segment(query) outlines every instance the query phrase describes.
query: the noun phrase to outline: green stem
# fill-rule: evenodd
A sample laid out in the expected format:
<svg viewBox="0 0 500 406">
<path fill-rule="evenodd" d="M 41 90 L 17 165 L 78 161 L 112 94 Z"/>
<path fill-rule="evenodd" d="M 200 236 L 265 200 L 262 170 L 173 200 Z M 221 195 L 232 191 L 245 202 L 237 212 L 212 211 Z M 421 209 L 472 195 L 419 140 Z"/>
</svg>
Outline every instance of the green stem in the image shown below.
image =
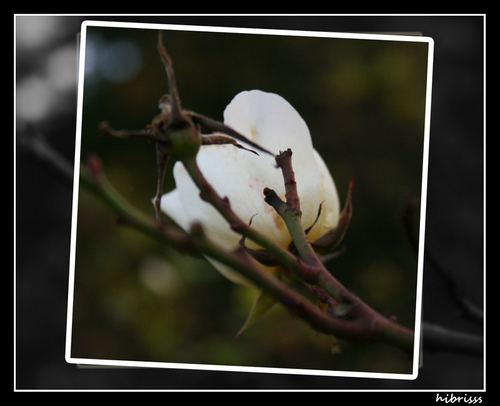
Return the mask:
<svg viewBox="0 0 500 406">
<path fill-rule="evenodd" d="M 194 244 L 202 253 L 223 263 L 234 269 L 272 296 L 295 315 L 300 317 L 316 330 L 343 339 L 370 342 L 383 341 L 401 349 L 410 355 L 413 348 L 413 332 L 388 320 L 383 318 L 363 303 L 356 309 L 356 313 L 361 313 L 365 316 L 370 315 L 369 320 L 361 320 L 357 317 L 352 318 L 332 317 L 319 309 L 301 295 L 291 289 L 271 274 L 263 270 L 252 261 L 242 247 L 230 253 L 214 244 L 206 237 L 200 224 L 193 224 L 190 234 Z"/>
<path fill-rule="evenodd" d="M 206 255 L 215 259 L 236 270 L 276 299 L 295 314 L 305 320 L 316 330 L 350 340 L 373 341 L 381 340 L 392 344 L 410 353 L 413 344 L 411 331 L 385 319 L 359 300 L 353 303 L 349 318 L 341 317 L 332 317 L 321 311 L 298 293 L 290 289 L 283 283 L 272 275 L 264 271 L 253 262 L 242 247 L 232 252 L 228 252 L 210 241 L 204 233 L 200 224 L 193 224 L 190 235 L 174 227 L 166 225 L 160 228 L 155 220 L 145 215 L 134 207 L 115 190 L 106 179 L 97 158 L 93 157 L 88 162 L 88 167 L 82 166 L 80 173 L 80 183 L 94 193 L 114 211 L 124 223 L 142 232 L 161 243 L 171 246 L 179 251 Z M 271 248 L 278 257 L 283 249 L 279 247 L 241 221 L 231 208 L 227 199 L 221 199 L 203 176 L 194 159 L 186 165 L 200 189 L 201 197 L 213 203 L 230 223 L 232 228 L 238 230 L 265 248 Z M 286 250 L 286 255 L 282 255 L 283 261 L 297 268 L 297 259 Z M 283 201 L 282 210 L 287 205 Z M 318 280 L 321 282 L 321 272 Z M 329 283 L 320 283 L 327 286 Z"/>
<path fill-rule="evenodd" d="M 138 230 L 163 244 L 174 244 L 177 249 L 184 251 L 190 251 L 187 234 L 179 229 L 171 227 L 161 229 L 158 225 L 156 221 L 144 214 L 129 203 L 107 180 L 102 171 L 100 162 L 97 157 L 93 156 L 89 158 L 88 167 L 83 165 L 80 167 L 80 185 L 86 188 L 98 197 L 119 217 L 120 221 Z"/>
<path fill-rule="evenodd" d="M 295 203 L 292 208 L 284 202 L 270 189 L 266 189 L 265 193 L 273 192 L 272 198 L 279 213 L 284 216 L 292 238 L 302 259 L 296 257 L 284 248 L 274 243 L 242 221 L 232 209 L 228 198 L 221 198 L 202 174 L 194 155 L 183 160 L 183 164 L 200 191 L 200 197 L 213 205 L 229 224 L 232 229 L 255 242 L 270 252 L 285 266 L 305 281 L 319 286 L 348 308 L 349 317 L 332 317 L 321 312 L 301 297 L 290 293 L 287 287 L 271 276 L 262 274 L 256 267 L 248 273 L 248 269 L 239 263 L 231 263 L 235 258 L 230 258 L 209 246 L 202 246 L 204 253 L 230 266 L 238 271 L 274 297 L 284 305 L 306 320 L 317 330 L 333 334 L 341 338 L 366 341 L 383 341 L 399 347 L 410 354 L 413 348 L 413 332 L 381 316 L 340 284 L 322 265 L 308 241 L 300 221 L 300 208 L 294 182 L 287 182 L 287 196 Z"/>
<path fill-rule="evenodd" d="M 372 327 L 367 327 L 367 331 L 377 336 L 381 340 L 396 345 L 410 354 L 413 347 L 414 335 L 413 331 L 385 318 L 370 307 L 349 291 L 328 272 L 319 259 L 309 241 L 301 222 L 300 200 L 298 196 L 294 174 L 291 161 L 292 151 L 289 149 L 276 156 L 276 162 L 282 171 L 286 190 L 286 203 L 272 190 L 267 188 L 264 191 L 266 202 L 272 206 L 283 219 L 287 227 L 300 257 L 315 270 L 307 276 L 306 282 L 318 286 L 324 290 L 342 305 L 342 312 L 362 324 L 368 323 Z"/>
<path fill-rule="evenodd" d="M 156 220 L 143 214 L 124 199 L 109 183 L 100 169 L 100 164 L 96 158 L 92 158 L 89 167 L 82 166 L 80 173 L 80 185 L 87 188 L 103 201 L 111 210 L 119 216 L 123 223 L 147 235 L 161 243 L 172 247 L 183 252 L 203 254 L 215 259 L 236 270 L 276 299 L 294 314 L 302 318 L 316 330 L 328 334 L 332 334 L 340 338 L 361 341 L 377 341 L 380 334 L 379 329 L 368 328 L 355 320 L 331 317 L 321 311 L 298 293 L 292 290 L 277 278 L 263 270 L 252 261 L 242 247 L 232 252 L 229 252 L 210 241 L 205 234 L 200 224 L 193 224 L 189 235 L 179 229 L 166 225 L 162 228 L 158 227 Z M 395 341 L 396 346 L 405 350 L 405 346 Z"/>
<path fill-rule="evenodd" d="M 297 250 L 301 259 L 308 265 L 312 267 L 312 272 L 301 276 L 303 280 L 311 284 L 319 286 L 339 302 L 348 305 L 354 305 L 359 299 L 351 293 L 326 270 L 312 247 L 301 222 L 300 200 L 298 196 L 294 172 L 292 166 L 292 151 L 289 149 L 276 156 L 276 162 L 282 171 L 285 185 L 286 195 L 286 202 L 283 202 L 275 192 L 268 188 L 264 189 L 265 201 L 272 206 L 283 219 L 288 229 L 295 247 Z"/>
<path fill-rule="evenodd" d="M 240 218 L 232 209 L 229 201 L 226 197 L 222 198 L 214 189 L 206 179 L 202 173 L 196 161 L 196 157 L 192 156 L 182 161 L 191 178 L 200 190 L 200 198 L 209 203 L 225 218 L 232 230 L 248 238 L 259 245 L 264 249 L 268 251 L 281 263 L 286 267 L 297 272 L 302 273 L 307 272 L 309 267 L 302 261 L 293 255 L 283 247 L 275 243 L 251 227 Z"/>
</svg>

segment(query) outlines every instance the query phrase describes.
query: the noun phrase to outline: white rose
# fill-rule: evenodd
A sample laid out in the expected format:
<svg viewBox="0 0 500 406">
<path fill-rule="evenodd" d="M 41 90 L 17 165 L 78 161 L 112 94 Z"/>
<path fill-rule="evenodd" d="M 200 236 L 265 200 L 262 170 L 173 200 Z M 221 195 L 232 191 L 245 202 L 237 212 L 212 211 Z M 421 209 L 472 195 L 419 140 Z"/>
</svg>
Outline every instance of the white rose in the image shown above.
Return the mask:
<svg viewBox="0 0 500 406">
<path fill-rule="evenodd" d="M 316 219 L 320 203 L 322 207 L 320 217 L 307 236 L 313 241 L 337 226 L 340 209 L 338 194 L 333 180 L 323 160 L 313 146 L 307 125 L 294 108 L 281 96 L 256 90 L 238 93 L 224 111 L 224 123 L 256 143 L 275 154 L 290 148 L 293 152 L 293 165 L 302 214 L 302 225 L 307 229 Z M 257 155 L 228 144 L 202 146 L 197 155 L 197 162 L 204 176 L 220 196 L 228 198 L 234 212 L 244 221 L 252 221 L 252 227 L 281 246 L 288 247 L 291 241 L 290 235 L 281 217 L 264 201 L 263 188 L 272 188 L 284 201 L 285 193 L 283 177 L 273 158 L 266 154 Z M 210 204 L 199 198 L 199 191 L 181 162 L 177 162 L 174 167 L 175 189 L 162 197 L 160 209 L 187 231 L 193 222 L 200 222 L 211 240 L 230 250 L 238 247 L 241 236 L 232 230 L 224 218 Z M 247 283 L 243 277 L 224 265 L 209 258 L 212 264 L 225 276 L 236 283 Z M 253 249 L 262 248 L 247 239 L 246 246 Z M 273 268 L 258 264 L 272 272 Z"/>
</svg>

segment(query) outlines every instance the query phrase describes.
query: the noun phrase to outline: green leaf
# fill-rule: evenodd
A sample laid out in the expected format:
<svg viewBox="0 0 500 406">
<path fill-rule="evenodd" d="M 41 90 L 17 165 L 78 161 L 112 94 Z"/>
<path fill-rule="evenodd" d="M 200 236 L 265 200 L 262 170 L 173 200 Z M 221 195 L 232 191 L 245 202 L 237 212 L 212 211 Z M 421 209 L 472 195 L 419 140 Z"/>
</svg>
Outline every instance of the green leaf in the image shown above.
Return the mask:
<svg viewBox="0 0 500 406">
<path fill-rule="evenodd" d="M 253 304 L 248 317 L 244 325 L 238 332 L 234 338 L 237 339 L 255 322 L 261 318 L 264 314 L 272 308 L 276 302 L 276 299 L 261 290 L 258 294 Z"/>
</svg>

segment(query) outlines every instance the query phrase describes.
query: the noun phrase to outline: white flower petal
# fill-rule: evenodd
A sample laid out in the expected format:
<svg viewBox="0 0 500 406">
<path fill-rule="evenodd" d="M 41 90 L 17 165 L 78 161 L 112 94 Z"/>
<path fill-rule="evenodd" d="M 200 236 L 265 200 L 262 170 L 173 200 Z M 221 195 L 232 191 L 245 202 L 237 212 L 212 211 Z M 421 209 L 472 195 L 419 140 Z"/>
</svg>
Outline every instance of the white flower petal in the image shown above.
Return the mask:
<svg viewBox="0 0 500 406">
<path fill-rule="evenodd" d="M 170 192 L 162 196 L 160 209 L 172 219 L 181 227 L 186 230 L 188 230 L 191 222 L 190 218 L 188 218 L 180 201 L 178 189 L 175 189 Z M 154 198 L 153 201 L 154 204 Z"/>
<path fill-rule="evenodd" d="M 300 198 L 304 224 L 311 224 L 315 220 L 320 201 L 318 199 L 317 190 L 320 174 L 314 155 L 312 142 L 307 125 L 299 114 L 285 99 L 278 95 L 257 90 L 240 92 L 231 102 L 224 112 L 224 123 L 233 128 L 265 148 L 276 154 L 289 148 L 293 151 L 292 164 L 294 169 L 298 193 Z M 275 190 L 280 197 L 284 198 L 284 189 L 282 173 L 278 170 L 271 173 L 266 165 L 261 163 L 258 168 L 252 169 L 259 179 L 269 179 L 268 183 L 264 186 Z"/>
<path fill-rule="evenodd" d="M 283 98 L 274 94 L 254 90 L 238 94 L 227 107 L 224 113 L 225 123 L 258 144 L 276 154 L 289 148 L 293 151 L 292 161 L 301 205 L 303 225 L 307 228 L 315 221 L 320 203 L 324 201 L 321 216 L 310 235 L 315 239 L 336 225 L 339 211 L 338 196 L 332 179 L 324 162 L 313 148 L 308 128 L 296 110 Z M 284 183 L 281 170 L 277 168 L 274 158 L 266 154 L 256 155 L 231 145 L 211 145 L 201 147 L 197 157 L 198 164 L 205 177 L 221 197 L 228 197 L 231 207 L 243 221 L 252 221 L 252 227 L 284 247 L 288 247 L 291 238 L 282 219 L 264 200 L 263 190 L 266 186 L 274 190 L 284 200 Z M 241 236 L 231 230 L 229 225 L 219 213 L 208 203 L 201 200 L 198 190 L 181 162 L 177 162 L 173 168 L 177 189 L 163 196 L 161 209 L 187 230 L 192 222 L 198 221 L 202 223 L 208 236 L 223 247 L 233 249 L 237 247 Z M 221 264 L 210 260 L 228 278 L 239 283 L 245 283 L 244 279 Z M 246 244 L 251 248 L 259 248 L 248 239 Z"/>
<path fill-rule="evenodd" d="M 259 157 L 230 145 L 202 147 L 197 157 L 198 164 L 207 181 L 212 185 L 221 197 L 228 197 L 231 207 L 242 220 L 249 222 L 252 217 L 257 214 L 252 221 L 252 225 L 281 244 L 286 245 L 290 242 L 290 237 L 283 222 L 279 216 L 264 200 L 263 190 L 266 185 L 263 179 L 248 168 L 260 168 Z M 199 196 L 199 191 L 181 162 L 177 162 L 174 167 L 174 175 L 181 204 L 184 211 L 188 217 L 190 223 L 197 221 L 201 222 L 212 239 L 229 248 L 236 248 L 241 237 L 232 230 L 224 218 L 208 203 L 201 200 Z M 272 166 L 272 160 L 267 160 L 268 172 L 280 172 Z"/>
<path fill-rule="evenodd" d="M 321 236 L 333 228 L 337 226 L 340 210 L 340 204 L 337 190 L 329 170 L 319 153 L 314 149 L 314 154 L 320 173 L 320 179 L 318 191 L 319 200 L 322 204 L 322 208 L 320 216 L 316 224 L 310 231 L 308 235 L 309 240 L 313 241 Z"/>
<path fill-rule="evenodd" d="M 193 220 L 187 217 L 183 206 L 179 197 L 179 193 L 177 189 L 174 190 L 162 196 L 161 205 L 161 210 L 165 213 L 172 219 L 176 221 L 179 226 L 186 230 L 188 230 Z M 250 283 L 242 276 L 227 266 L 211 258 L 206 259 L 223 275 L 228 279 L 237 284 L 250 285 Z"/>
</svg>

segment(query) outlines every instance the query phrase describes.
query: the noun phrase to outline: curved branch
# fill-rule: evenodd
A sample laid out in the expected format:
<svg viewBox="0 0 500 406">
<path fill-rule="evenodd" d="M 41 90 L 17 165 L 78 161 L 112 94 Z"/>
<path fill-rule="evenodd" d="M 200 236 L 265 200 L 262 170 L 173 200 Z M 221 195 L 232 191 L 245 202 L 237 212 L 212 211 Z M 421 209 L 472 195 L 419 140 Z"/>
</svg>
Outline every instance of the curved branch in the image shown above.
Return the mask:
<svg viewBox="0 0 500 406">
<path fill-rule="evenodd" d="M 92 156 L 89 160 L 87 166 L 82 166 L 80 174 L 80 184 L 91 191 L 104 202 L 113 212 L 119 216 L 122 224 L 127 225 L 142 232 L 161 243 L 172 247 L 182 252 L 193 254 L 202 254 L 217 260 L 234 269 L 275 298 L 295 315 L 302 318 L 315 330 L 341 338 L 358 341 L 376 341 L 381 340 L 392 343 L 406 351 L 412 351 L 409 347 L 402 345 L 393 338 L 387 337 L 387 327 L 379 320 L 367 326 L 349 317 L 332 317 L 319 309 L 298 293 L 292 290 L 277 278 L 271 274 L 263 270 L 252 261 L 244 248 L 240 246 L 235 251 L 229 252 L 211 241 L 206 235 L 200 223 L 193 224 L 189 234 L 173 226 L 165 225 L 160 228 L 155 220 L 145 215 L 136 209 L 117 192 L 106 180 L 100 162 L 96 156 Z"/>
<path fill-rule="evenodd" d="M 179 251 L 191 254 L 199 254 L 200 250 L 193 245 L 193 239 L 182 230 L 171 227 L 160 229 L 154 219 L 144 215 L 131 205 L 106 181 L 98 160 L 91 158 L 91 166 L 82 165 L 80 175 L 80 185 L 89 190 L 122 219 L 121 224 L 127 225 L 147 235 L 161 243 L 173 247 Z M 423 350 L 438 352 L 449 351 L 478 356 L 483 356 L 483 337 L 451 330 L 443 327 L 424 322 L 422 326 Z M 267 275 L 260 275 L 261 283 L 269 284 L 268 291 L 272 291 L 281 296 L 281 303 L 297 315 L 301 314 L 304 319 L 315 328 L 326 333 L 330 332 L 341 338 L 337 328 L 345 329 L 351 326 L 346 323 L 333 325 L 330 318 L 320 312 L 309 303 L 296 298 L 289 289 L 278 284 Z M 32 153 L 34 158 L 53 167 L 69 181 L 64 183 L 70 187 L 73 180 L 71 163 L 54 149 L 43 136 L 31 128 L 31 134 L 22 134 L 18 135 L 19 145 Z M 227 265 L 239 266 L 246 263 L 242 269 L 247 269 L 247 276 L 250 280 L 252 271 L 248 269 L 250 261 L 246 260 L 241 252 L 234 254 L 241 258 L 229 257 L 221 252 L 217 253 L 217 247 L 207 241 L 199 240 L 198 245 L 207 255 L 216 257 L 222 262 L 226 261 Z M 395 326 L 390 330 L 397 340 L 398 334 L 406 335 L 403 330 L 400 334 Z M 260 283 L 255 276 L 254 283 Z M 376 338 L 373 333 L 372 339 Z"/>
<path fill-rule="evenodd" d="M 398 347 L 409 354 L 413 352 L 414 338 L 413 331 L 382 316 L 350 292 L 331 275 L 324 267 L 312 248 L 300 222 L 300 206 L 291 164 L 291 151 L 288 151 L 277 166 L 287 166 L 285 177 L 287 200 L 293 202 L 293 208 L 284 202 L 270 189 L 266 189 L 266 202 L 272 201 L 273 206 L 284 219 L 300 257 L 296 256 L 259 233 L 241 220 L 232 209 L 228 199 L 220 197 L 203 175 L 196 161 L 196 156 L 192 156 L 182 161 L 187 171 L 200 191 L 200 197 L 211 204 L 226 220 L 232 229 L 255 242 L 270 252 L 287 268 L 300 278 L 308 283 L 318 285 L 342 305 L 342 314 L 330 314 L 319 312 L 321 316 L 317 315 L 318 311 L 313 305 L 313 318 L 310 302 L 298 301 L 295 295 L 290 303 L 290 297 L 283 294 L 277 286 L 284 285 L 271 275 L 274 284 L 268 285 L 269 277 L 258 281 L 253 279 L 258 271 L 248 275 L 240 268 L 229 265 L 275 297 L 287 307 L 309 322 L 312 326 L 320 331 L 332 333 L 340 338 L 365 341 L 382 341 Z M 248 255 L 242 246 L 241 251 Z"/>
</svg>

